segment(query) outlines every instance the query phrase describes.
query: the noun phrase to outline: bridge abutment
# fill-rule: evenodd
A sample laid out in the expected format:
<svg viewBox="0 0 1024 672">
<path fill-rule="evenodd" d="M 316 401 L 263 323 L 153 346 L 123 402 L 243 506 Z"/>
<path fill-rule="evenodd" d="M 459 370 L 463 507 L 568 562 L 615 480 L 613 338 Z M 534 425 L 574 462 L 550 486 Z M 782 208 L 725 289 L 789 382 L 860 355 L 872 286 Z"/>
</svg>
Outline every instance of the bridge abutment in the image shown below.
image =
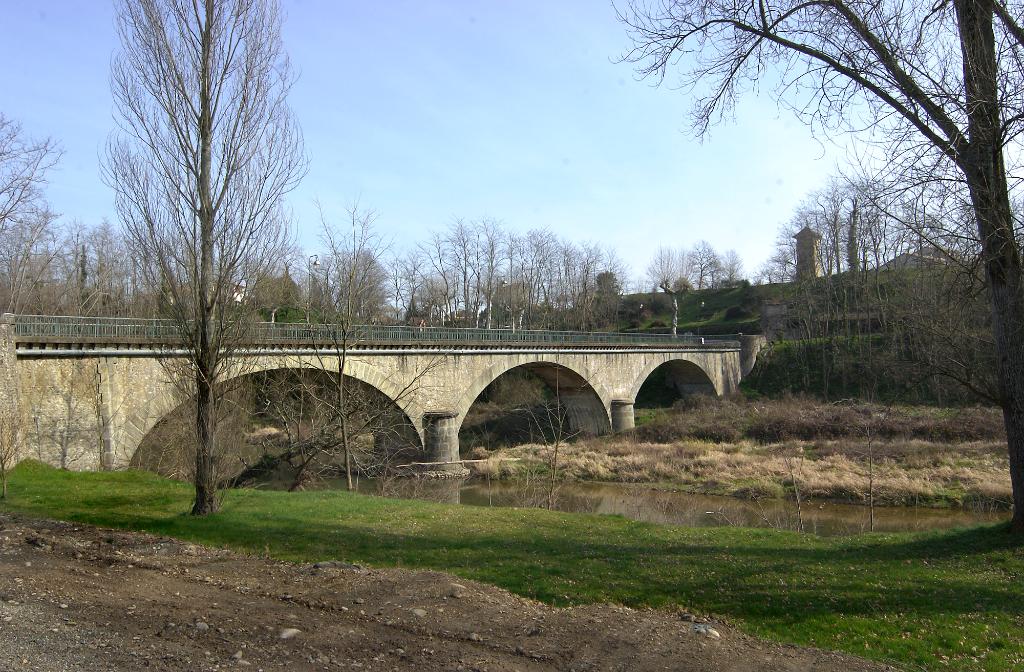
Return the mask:
<svg viewBox="0 0 1024 672">
<path fill-rule="evenodd" d="M 613 433 L 618 433 L 635 428 L 634 402 L 631 400 L 617 399 L 611 401 L 611 424 Z"/>
<path fill-rule="evenodd" d="M 13 454 L 4 456 L 7 467 L 12 467 L 19 459 L 22 439 L 24 432 L 21 426 L 23 419 L 20 400 L 20 388 L 16 368 L 16 347 L 14 329 L 14 315 L 4 313 L 0 318 L 0 419 L 2 426 L 1 431 L 12 432 L 7 439 L 12 442 L 9 447 L 13 449 Z M 0 450 L 4 449 L 5 445 L 0 445 Z"/>
<path fill-rule="evenodd" d="M 741 348 L 740 351 L 740 357 L 741 377 L 745 377 L 750 374 L 756 363 L 757 357 L 761 350 L 766 344 L 768 339 L 763 335 L 757 334 L 755 335 L 740 335 L 739 339 Z"/>
</svg>

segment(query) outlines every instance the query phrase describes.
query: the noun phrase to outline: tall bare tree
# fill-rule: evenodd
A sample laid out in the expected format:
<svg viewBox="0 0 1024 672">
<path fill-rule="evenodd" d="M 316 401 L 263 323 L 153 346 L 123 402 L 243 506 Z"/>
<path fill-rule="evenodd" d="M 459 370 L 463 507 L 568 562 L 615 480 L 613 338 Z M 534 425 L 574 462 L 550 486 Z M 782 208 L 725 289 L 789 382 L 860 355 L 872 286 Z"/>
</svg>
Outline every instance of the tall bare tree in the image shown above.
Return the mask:
<svg viewBox="0 0 1024 672">
<path fill-rule="evenodd" d="M 46 182 L 48 171 L 55 166 L 61 155 L 60 151 L 52 140 L 31 140 L 26 137 L 21 125 L 0 113 L 0 236 L 4 235 L 10 228 L 20 221 L 32 217 L 34 213 L 46 207 L 43 199 L 42 188 Z"/>
<path fill-rule="evenodd" d="M 61 151 L 51 139 L 33 140 L 26 136 L 20 124 L 0 114 L 0 267 L 3 271 L 0 281 L 0 298 L 6 311 L 15 312 L 23 309 L 31 289 L 46 272 L 53 257 L 52 234 L 51 227 L 56 217 L 49 209 L 43 193 L 48 173 L 60 159 Z"/>
<path fill-rule="evenodd" d="M 732 285 L 740 282 L 743 278 L 743 261 L 736 249 L 731 249 L 722 254 L 721 265 L 722 281 L 728 285 Z"/>
<path fill-rule="evenodd" d="M 365 344 L 368 333 L 366 325 L 383 315 L 388 292 L 388 275 L 382 263 L 389 246 L 374 229 L 376 213 L 353 204 L 348 210 L 345 225 L 331 223 L 321 212 L 324 267 L 324 304 L 320 312 L 325 324 L 309 326 L 318 346 L 312 369 L 318 375 L 304 383 L 299 375 L 299 398 L 307 400 L 311 411 L 307 423 L 309 436 L 291 448 L 301 459 L 292 461 L 297 468 L 296 485 L 314 476 L 316 465 L 339 458 L 350 490 L 355 488 L 354 475 L 357 469 L 363 472 L 385 467 L 415 444 L 415 431 L 399 408 L 419 387 L 422 378 L 436 364 L 431 362 L 398 389 L 390 399 L 381 392 L 349 377 L 346 366 L 351 351 Z"/>
<path fill-rule="evenodd" d="M 115 191 L 116 206 L 147 285 L 164 296 L 163 306 L 185 345 L 196 412 L 195 515 L 204 515 L 217 509 L 215 461 L 217 404 L 231 351 L 244 337 L 247 308 L 242 298 L 245 286 L 254 286 L 266 275 L 287 237 L 280 202 L 304 174 L 306 164 L 300 133 L 285 99 L 293 81 L 280 36 L 281 10 L 274 0 L 124 0 L 118 3 L 117 26 L 123 48 L 112 63 L 112 89 L 119 115 L 119 130 L 108 143 L 105 176 Z"/>
<path fill-rule="evenodd" d="M 689 283 L 686 277 L 686 261 L 687 257 L 684 251 L 661 246 L 655 252 L 646 270 L 646 277 L 655 290 L 659 289 L 671 298 L 673 310 L 672 325 L 672 336 L 677 335 L 678 321 L 678 301 L 677 294 L 687 289 Z"/>
<path fill-rule="evenodd" d="M 739 3 L 732 0 L 656 0 L 632 3 L 619 16 L 631 31 L 635 48 L 625 57 L 639 66 L 640 74 L 662 78 L 675 63 L 684 67 L 683 82 L 700 88 L 694 109 L 694 129 L 700 134 L 731 108 L 738 95 L 776 65 L 780 97 L 813 123 L 865 130 L 860 136 L 885 142 L 888 166 L 912 171 L 926 167 L 931 178 L 963 184 L 978 233 L 986 282 L 990 291 L 1000 402 L 1005 419 L 1014 503 L 1013 530 L 1024 534 L 1024 341 L 1024 285 L 1020 249 L 1011 208 L 1007 147 L 1019 148 L 1024 106 L 1024 3 L 1010 0 L 941 0 L 909 3 L 898 0 L 765 0 Z"/>
<path fill-rule="evenodd" d="M 696 289 L 706 289 L 717 285 L 722 269 L 721 261 L 714 247 L 708 241 L 700 240 L 687 255 L 687 267 L 689 271 L 690 281 Z"/>
</svg>

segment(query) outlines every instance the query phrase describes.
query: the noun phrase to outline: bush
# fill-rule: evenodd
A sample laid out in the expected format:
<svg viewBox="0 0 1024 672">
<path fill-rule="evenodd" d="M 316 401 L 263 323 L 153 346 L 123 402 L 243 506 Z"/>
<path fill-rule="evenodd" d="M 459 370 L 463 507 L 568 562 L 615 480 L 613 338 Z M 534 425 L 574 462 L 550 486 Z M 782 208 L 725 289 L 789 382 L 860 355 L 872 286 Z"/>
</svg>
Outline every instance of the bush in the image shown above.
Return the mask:
<svg viewBox="0 0 1024 672">
<path fill-rule="evenodd" d="M 727 320 L 732 321 L 751 318 L 753 315 L 749 310 L 741 306 L 730 306 L 725 312 L 723 317 Z"/>
<path fill-rule="evenodd" d="M 952 412 L 930 408 L 893 408 L 859 402 L 825 403 L 806 398 L 793 397 L 771 400 L 750 400 L 741 396 L 725 399 L 704 395 L 692 395 L 676 402 L 671 409 L 657 414 L 633 432 L 638 440 L 654 443 L 667 443 L 689 439 L 717 443 L 734 443 L 746 438 L 763 444 L 788 442 L 848 439 L 855 442 L 874 440 L 917 440 L 953 443 L 977 441 L 999 441 L 1005 438 L 1000 409 L 979 407 L 958 409 Z"/>
<path fill-rule="evenodd" d="M 708 395 L 691 395 L 675 402 L 670 411 L 659 415 L 635 430 L 635 435 L 639 440 L 654 443 L 669 443 L 674 441 L 687 439 L 717 443 L 731 443 L 743 439 L 746 422 L 746 413 L 742 404 L 726 399 L 721 399 Z"/>
<path fill-rule="evenodd" d="M 778 402 L 757 405 L 760 412 L 753 414 L 747 429 L 747 437 L 763 443 L 773 443 L 791 440 L 802 440 L 833 439 L 861 433 L 864 422 L 864 414 L 856 409 L 848 406 L 816 404 L 804 401 L 784 400 Z"/>
</svg>

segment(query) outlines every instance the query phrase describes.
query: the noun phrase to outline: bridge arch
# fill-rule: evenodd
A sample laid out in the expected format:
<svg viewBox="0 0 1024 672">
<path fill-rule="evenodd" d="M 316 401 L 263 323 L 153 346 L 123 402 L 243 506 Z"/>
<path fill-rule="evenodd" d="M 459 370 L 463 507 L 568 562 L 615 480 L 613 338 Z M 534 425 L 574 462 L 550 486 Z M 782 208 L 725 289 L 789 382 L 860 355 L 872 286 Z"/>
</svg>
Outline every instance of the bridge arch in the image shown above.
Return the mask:
<svg viewBox="0 0 1024 672">
<path fill-rule="evenodd" d="M 643 386 L 657 374 L 664 375 L 664 384 L 673 390 L 679 396 L 686 396 L 692 394 L 709 394 L 715 396 L 720 396 L 721 392 L 714 379 L 705 369 L 695 362 L 688 358 L 678 357 L 672 357 L 647 363 L 635 381 L 630 392 L 630 400 L 636 400 Z"/>
<path fill-rule="evenodd" d="M 425 411 L 417 401 L 414 391 L 410 386 L 402 384 L 370 360 L 351 354 L 345 360 L 343 373 L 347 377 L 374 388 L 399 408 L 416 428 L 422 445 L 423 430 L 418 421 Z M 341 358 L 335 355 L 320 358 L 313 356 L 262 356 L 253 365 L 243 365 L 230 372 L 225 380 L 229 381 L 241 376 L 281 369 L 298 369 L 319 370 L 328 373 L 336 373 L 341 364 Z"/>
<path fill-rule="evenodd" d="M 158 424 L 188 402 L 170 380 L 170 376 L 165 373 L 167 380 L 163 394 L 153 396 L 144 406 L 133 409 L 126 409 L 123 426 L 127 428 L 126 435 L 120 439 L 119 454 L 114 456 L 110 466 L 114 468 L 136 463 L 137 454 L 145 439 Z M 351 357 L 345 361 L 344 376 L 377 392 L 399 411 L 408 427 L 415 432 L 416 450 L 423 450 L 423 428 L 419 422 L 422 412 L 410 393 L 370 363 Z M 337 373 L 341 358 L 333 357 L 320 359 L 304 357 L 279 356 L 275 357 L 262 357 L 243 366 L 229 366 L 222 381 L 226 384 L 241 378 L 277 371 L 314 371 L 329 375 Z"/>
<path fill-rule="evenodd" d="M 487 367 L 471 379 L 454 410 L 456 414 L 456 424 L 460 428 L 472 405 L 487 387 L 502 375 L 517 369 L 527 370 L 545 383 L 549 389 L 556 393 L 565 410 L 572 431 L 593 435 L 607 434 L 611 431 L 609 412 L 612 397 L 596 376 L 585 366 L 578 363 L 568 364 L 554 356 L 537 358 L 509 363 L 505 362 Z"/>
</svg>

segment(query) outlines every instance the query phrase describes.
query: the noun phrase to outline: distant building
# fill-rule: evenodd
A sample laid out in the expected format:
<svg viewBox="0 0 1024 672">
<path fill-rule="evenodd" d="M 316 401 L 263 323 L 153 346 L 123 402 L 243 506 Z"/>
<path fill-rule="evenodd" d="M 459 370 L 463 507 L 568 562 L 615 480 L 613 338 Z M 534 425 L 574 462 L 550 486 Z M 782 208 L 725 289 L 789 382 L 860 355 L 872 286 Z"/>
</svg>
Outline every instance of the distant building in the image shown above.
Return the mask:
<svg viewBox="0 0 1024 672">
<path fill-rule="evenodd" d="M 796 281 L 815 278 L 821 275 L 821 270 L 819 251 L 821 235 L 806 226 L 795 235 L 796 243 Z"/>
<path fill-rule="evenodd" d="M 915 251 L 903 253 L 884 263 L 879 266 L 879 270 L 902 270 L 944 264 L 949 261 L 947 256 L 940 250 L 934 246 L 926 245 Z"/>
</svg>

